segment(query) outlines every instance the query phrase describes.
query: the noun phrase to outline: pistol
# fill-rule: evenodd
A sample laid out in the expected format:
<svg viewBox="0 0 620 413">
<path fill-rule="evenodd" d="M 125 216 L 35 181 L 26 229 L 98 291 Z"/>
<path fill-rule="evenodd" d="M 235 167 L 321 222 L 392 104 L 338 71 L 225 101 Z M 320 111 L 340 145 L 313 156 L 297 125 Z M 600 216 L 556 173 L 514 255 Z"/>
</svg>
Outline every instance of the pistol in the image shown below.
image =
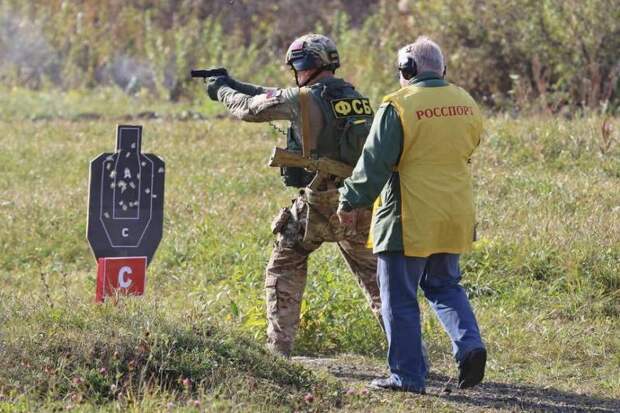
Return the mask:
<svg viewBox="0 0 620 413">
<path fill-rule="evenodd" d="M 207 69 L 191 70 L 191 77 L 194 78 L 203 78 L 206 82 L 206 78 L 210 77 L 223 76 L 228 76 L 227 70 L 224 68 L 217 68 L 215 69 Z"/>
</svg>

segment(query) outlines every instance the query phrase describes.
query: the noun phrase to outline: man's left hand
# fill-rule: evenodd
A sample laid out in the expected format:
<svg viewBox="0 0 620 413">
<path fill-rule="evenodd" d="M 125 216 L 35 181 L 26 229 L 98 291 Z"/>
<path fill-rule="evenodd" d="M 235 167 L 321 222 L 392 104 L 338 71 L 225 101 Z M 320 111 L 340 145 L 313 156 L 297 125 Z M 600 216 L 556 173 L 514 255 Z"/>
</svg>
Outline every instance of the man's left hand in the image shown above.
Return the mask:
<svg viewBox="0 0 620 413">
<path fill-rule="evenodd" d="M 359 209 L 352 209 L 341 203 L 338 208 L 337 215 L 341 225 L 353 230 L 356 228 Z"/>
<path fill-rule="evenodd" d="M 207 83 L 206 89 L 209 96 L 213 101 L 218 101 L 218 93 L 219 89 L 223 86 L 228 85 L 229 78 L 226 76 L 217 76 L 208 78 Z"/>
</svg>

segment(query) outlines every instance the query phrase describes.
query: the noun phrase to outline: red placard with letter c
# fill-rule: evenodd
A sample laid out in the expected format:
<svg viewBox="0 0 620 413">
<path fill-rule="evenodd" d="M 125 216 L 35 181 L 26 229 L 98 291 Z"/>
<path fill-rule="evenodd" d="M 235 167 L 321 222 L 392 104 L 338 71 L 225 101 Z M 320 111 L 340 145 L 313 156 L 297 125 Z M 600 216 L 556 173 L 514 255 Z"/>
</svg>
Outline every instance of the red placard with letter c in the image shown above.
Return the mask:
<svg viewBox="0 0 620 413">
<path fill-rule="evenodd" d="M 147 257 L 108 257 L 98 259 L 97 285 L 96 288 L 96 302 L 103 302 L 107 296 L 114 296 L 118 294 L 127 295 L 144 295 L 147 261 Z"/>
</svg>

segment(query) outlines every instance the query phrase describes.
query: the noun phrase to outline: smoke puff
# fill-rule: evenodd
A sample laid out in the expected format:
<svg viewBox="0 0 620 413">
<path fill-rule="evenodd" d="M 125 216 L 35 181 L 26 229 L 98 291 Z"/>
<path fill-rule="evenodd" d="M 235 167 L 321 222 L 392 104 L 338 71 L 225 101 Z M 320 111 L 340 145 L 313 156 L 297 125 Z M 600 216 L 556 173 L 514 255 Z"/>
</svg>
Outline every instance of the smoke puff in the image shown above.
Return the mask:
<svg viewBox="0 0 620 413">
<path fill-rule="evenodd" d="M 112 81 L 128 93 L 135 93 L 143 87 L 153 90 L 155 86 L 154 74 L 151 66 L 142 62 L 137 59 L 123 54 L 120 54 L 115 56 L 107 70 Z"/>
<path fill-rule="evenodd" d="M 24 18 L 20 18 L 10 15 L 0 15 L 0 74 L 4 76 L 9 72 L 17 69 L 18 76 L 27 83 L 39 83 L 43 74 L 48 74 L 53 80 L 57 80 L 59 76 L 58 65 L 58 54 L 46 39 L 40 27 Z"/>
</svg>

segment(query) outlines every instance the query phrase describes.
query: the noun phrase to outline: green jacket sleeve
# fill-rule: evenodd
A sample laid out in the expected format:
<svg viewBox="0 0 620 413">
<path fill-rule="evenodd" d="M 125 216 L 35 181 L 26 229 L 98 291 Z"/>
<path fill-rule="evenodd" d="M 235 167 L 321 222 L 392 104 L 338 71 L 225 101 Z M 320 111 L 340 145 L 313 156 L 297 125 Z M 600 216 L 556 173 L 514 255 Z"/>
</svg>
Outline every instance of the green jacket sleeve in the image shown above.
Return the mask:
<svg viewBox="0 0 620 413">
<path fill-rule="evenodd" d="M 351 177 L 346 179 L 343 186 L 340 190 L 340 202 L 352 208 L 362 208 L 371 206 L 379 195 L 381 191 L 392 174 L 394 166 L 398 163 L 402 149 L 403 131 L 399 116 L 394 108 L 388 104 L 384 104 L 379 107 L 363 149 L 362 153 L 354 169 Z"/>
</svg>

